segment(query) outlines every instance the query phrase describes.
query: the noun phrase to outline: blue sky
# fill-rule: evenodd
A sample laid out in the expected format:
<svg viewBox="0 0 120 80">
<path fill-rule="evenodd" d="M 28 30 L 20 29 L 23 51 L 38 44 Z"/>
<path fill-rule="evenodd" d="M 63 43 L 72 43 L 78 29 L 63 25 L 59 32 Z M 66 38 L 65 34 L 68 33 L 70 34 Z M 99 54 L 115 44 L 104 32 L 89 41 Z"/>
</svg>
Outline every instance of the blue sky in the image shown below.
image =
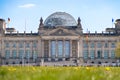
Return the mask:
<svg viewBox="0 0 120 80">
<path fill-rule="evenodd" d="M 44 20 L 51 14 L 58 11 L 65 12 L 70 14 L 77 20 L 78 16 L 79 17 L 81 18 L 81 22 L 83 29 L 84 33 L 85 31 L 86 33 L 87 29 L 91 32 L 96 32 L 94 31 L 100 32 L 105 31 L 105 28 L 110 27 L 112 27 L 112 18 L 114 18 L 114 20 L 120 18 L 120 11 L 119 6 L 120 0 L 0 0 L 0 18 L 2 18 L 6 20 L 7 23 L 8 16 L 11 20 L 9 26 L 10 27 L 14 27 L 17 31 L 22 32 L 24 32 L 25 28 L 25 21 L 26 23 L 26 30 L 27 32 L 34 31 L 32 32 L 37 32 L 39 24 L 39 21 L 40 17 L 43 17 L 43 21 Z"/>
</svg>

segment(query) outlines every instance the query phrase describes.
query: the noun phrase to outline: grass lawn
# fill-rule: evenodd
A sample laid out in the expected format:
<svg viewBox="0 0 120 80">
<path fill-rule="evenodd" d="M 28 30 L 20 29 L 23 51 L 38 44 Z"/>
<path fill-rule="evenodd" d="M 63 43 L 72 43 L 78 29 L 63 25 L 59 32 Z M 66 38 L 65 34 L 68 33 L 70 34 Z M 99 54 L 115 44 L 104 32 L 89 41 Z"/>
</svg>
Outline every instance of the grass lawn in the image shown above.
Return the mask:
<svg viewBox="0 0 120 80">
<path fill-rule="evenodd" d="M 1 67 L 0 68 L 0 80 L 120 80 L 120 67 L 36 67 L 28 66 L 22 67 L 18 66 L 14 67 L 10 66 L 3 66 Z"/>
</svg>

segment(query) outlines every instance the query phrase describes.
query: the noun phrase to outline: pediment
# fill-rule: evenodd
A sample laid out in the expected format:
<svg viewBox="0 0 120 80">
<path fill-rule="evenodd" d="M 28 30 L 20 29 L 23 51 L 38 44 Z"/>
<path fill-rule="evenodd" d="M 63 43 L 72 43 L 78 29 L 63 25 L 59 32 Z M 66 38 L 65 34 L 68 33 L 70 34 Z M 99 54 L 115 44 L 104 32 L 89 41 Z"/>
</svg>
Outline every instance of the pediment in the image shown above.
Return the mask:
<svg viewBox="0 0 120 80">
<path fill-rule="evenodd" d="M 79 35 L 77 34 L 73 31 L 66 29 L 62 28 L 59 28 L 52 30 L 45 33 L 44 34 L 44 35 L 55 36 L 74 36 L 77 35 L 75 36 Z"/>
</svg>

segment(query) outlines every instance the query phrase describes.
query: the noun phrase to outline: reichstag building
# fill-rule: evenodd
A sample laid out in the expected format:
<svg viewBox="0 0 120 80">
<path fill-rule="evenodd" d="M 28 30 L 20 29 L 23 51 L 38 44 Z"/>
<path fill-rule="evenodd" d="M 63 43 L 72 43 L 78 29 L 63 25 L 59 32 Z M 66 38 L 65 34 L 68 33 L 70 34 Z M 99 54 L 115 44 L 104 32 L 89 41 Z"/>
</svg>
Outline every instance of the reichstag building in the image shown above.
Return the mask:
<svg viewBox="0 0 120 80">
<path fill-rule="evenodd" d="M 13 64 L 26 64 L 30 63 L 49 65 L 59 64 L 61 65 L 65 64 L 67 65 L 78 64 L 76 65 L 87 63 L 95 64 L 108 63 L 116 63 L 115 54 L 116 43 L 120 41 L 120 35 L 119 37 L 120 31 L 120 19 L 117 19 L 115 23 L 115 28 L 106 28 L 106 32 L 96 33 L 98 32 L 93 33 L 87 32 L 89 33 L 83 33 L 84 26 L 83 28 L 81 24 L 81 20 L 78 16 L 78 19 L 75 20 L 71 15 L 65 12 L 56 12 L 54 13 L 47 17 L 45 21 L 41 18 L 40 17 L 40 22 L 38 28 L 38 32 L 36 33 L 32 33 L 32 31 L 29 33 L 23 32 L 25 33 L 14 32 L 14 28 L 6 28 L 6 22 L 4 19 L 0 19 L 0 64 L 4 65 Z"/>
</svg>

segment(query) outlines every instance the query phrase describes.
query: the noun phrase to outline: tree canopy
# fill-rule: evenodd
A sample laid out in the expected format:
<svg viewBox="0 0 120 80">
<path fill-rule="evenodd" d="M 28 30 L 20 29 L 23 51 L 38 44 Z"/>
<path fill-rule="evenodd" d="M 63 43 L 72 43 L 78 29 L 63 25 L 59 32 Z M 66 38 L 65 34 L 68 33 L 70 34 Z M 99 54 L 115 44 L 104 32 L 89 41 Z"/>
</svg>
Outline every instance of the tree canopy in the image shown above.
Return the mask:
<svg viewBox="0 0 120 80">
<path fill-rule="evenodd" d="M 117 44 L 115 51 L 115 56 L 118 58 L 120 58 L 120 42 L 118 43 Z"/>
</svg>

